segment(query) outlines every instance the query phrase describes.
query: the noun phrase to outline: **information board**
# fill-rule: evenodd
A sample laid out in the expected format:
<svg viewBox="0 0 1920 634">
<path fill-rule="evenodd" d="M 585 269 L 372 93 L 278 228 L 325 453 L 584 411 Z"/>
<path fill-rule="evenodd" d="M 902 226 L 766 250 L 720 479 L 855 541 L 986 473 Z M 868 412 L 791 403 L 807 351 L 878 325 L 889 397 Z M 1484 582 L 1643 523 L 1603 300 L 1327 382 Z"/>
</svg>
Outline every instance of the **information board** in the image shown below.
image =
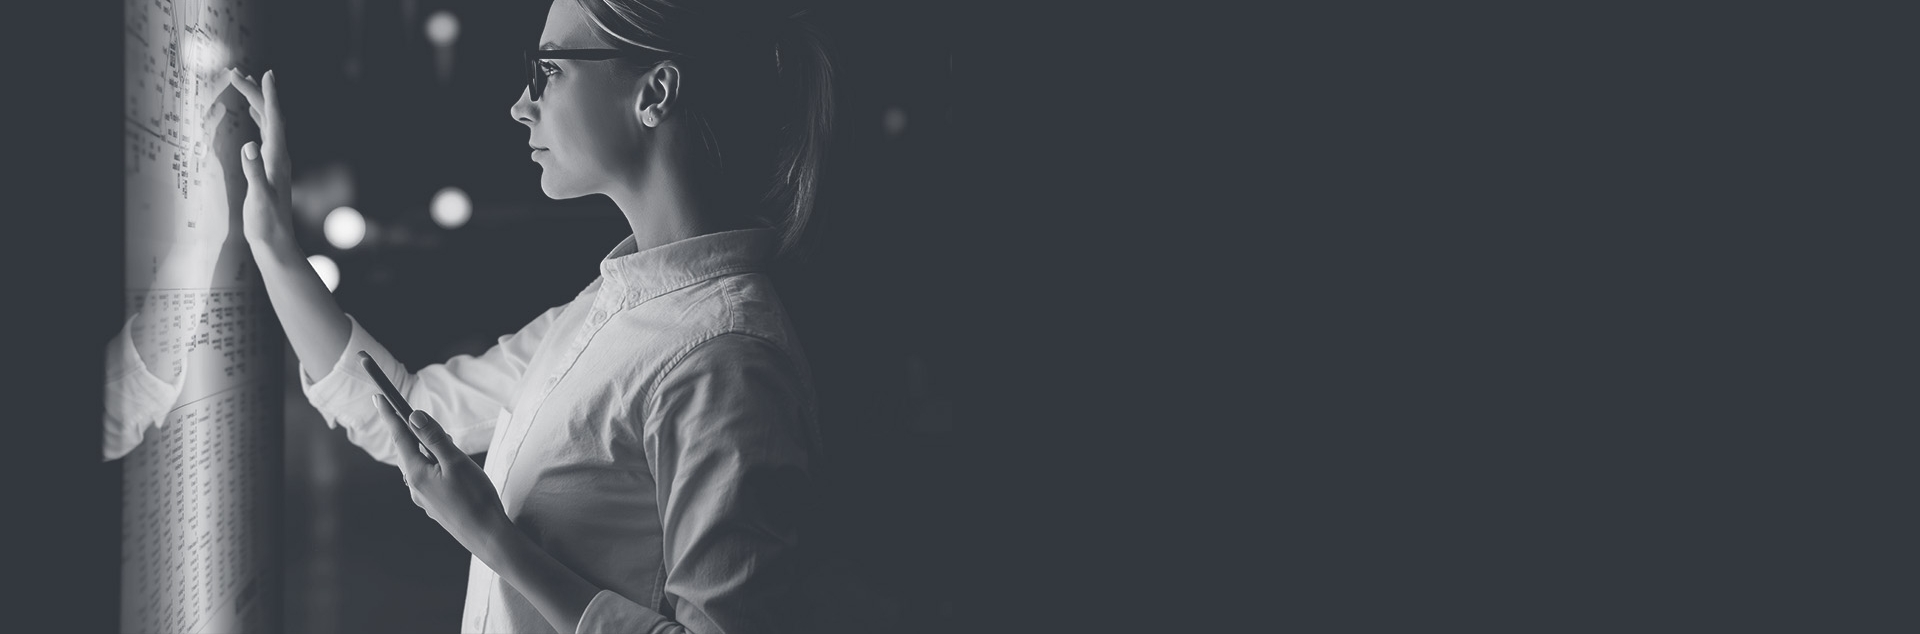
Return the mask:
<svg viewBox="0 0 1920 634">
<path fill-rule="evenodd" d="M 227 66 L 260 73 L 263 13 L 246 0 L 127 0 L 125 7 L 125 82 L 127 316 L 144 315 L 128 324 L 130 338 L 148 357 L 152 373 L 181 387 L 163 422 L 124 458 L 120 604 L 122 632 L 266 632 L 281 628 L 279 545 L 284 340 L 241 234 L 239 208 L 246 186 L 237 163 L 239 144 L 258 138 L 243 99 L 220 78 Z"/>
</svg>

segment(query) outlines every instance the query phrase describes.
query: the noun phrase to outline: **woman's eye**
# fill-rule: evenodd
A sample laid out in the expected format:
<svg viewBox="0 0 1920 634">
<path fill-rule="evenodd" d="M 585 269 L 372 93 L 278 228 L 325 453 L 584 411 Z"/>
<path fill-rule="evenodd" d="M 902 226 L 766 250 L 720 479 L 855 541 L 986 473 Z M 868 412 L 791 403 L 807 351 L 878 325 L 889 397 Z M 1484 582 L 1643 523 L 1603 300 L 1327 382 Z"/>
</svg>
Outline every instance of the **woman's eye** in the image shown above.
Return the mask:
<svg viewBox="0 0 1920 634">
<path fill-rule="evenodd" d="M 556 74 L 559 70 L 558 65 L 545 61 L 537 62 L 544 75 L 551 75 Z"/>
</svg>

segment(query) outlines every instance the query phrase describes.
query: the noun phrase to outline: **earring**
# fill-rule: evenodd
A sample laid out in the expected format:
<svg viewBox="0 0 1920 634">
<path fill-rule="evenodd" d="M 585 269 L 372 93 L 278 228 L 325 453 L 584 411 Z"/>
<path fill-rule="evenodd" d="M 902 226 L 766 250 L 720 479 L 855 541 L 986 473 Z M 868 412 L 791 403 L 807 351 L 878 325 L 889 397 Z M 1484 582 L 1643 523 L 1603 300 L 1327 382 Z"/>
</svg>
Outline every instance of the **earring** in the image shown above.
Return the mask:
<svg viewBox="0 0 1920 634">
<path fill-rule="evenodd" d="M 648 126 L 654 126 L 656 122 L 654 115 L 650 112 L 643 113 L 643 122 Z"/>
</svg>

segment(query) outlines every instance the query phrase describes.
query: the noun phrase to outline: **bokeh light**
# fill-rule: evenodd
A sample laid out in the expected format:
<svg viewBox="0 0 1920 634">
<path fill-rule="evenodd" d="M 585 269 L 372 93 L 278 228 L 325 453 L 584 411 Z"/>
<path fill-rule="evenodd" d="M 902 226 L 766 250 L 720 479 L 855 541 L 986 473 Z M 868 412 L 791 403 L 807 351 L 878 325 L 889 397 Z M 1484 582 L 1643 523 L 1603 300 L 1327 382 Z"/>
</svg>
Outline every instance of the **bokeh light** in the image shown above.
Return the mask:
<svg viewBox="0 0 1920 634">
<path fill-rule="evenodd" d="M 338 287 L 340 280 L 340 270 L 334 260 L 324 255 L 317 254 L 307 257 L 309 263 L 322 280 L 329 292 L 334 292 Z"/>
<path fill-rule="evenodd" d="M 466 224 L 471 217 L 472 209 L 471 200 L 464 191 L 456 187 L 447 187 L 437 191 L 430 204 L 430 215 L 437 224 L 448 229 L 456 229 Z"/>
<path fill-rule="evenodd" d="M 439 10 L 430 15 L 426 21 L 425 26 L 426 35 L 433 45 L 441 47 L 451 46 L 458 38 L 460 29 L 458 19 L 448 10 Z"/>
<path fill-rule="evenodd" d="M 340 206 L 329 212 L 323 223 L 323 233 L 327 241 L 336 248 L 346 250 L 358 245 L 366 236 L 367 228 L 365 220 L 357 210 L 348 206 Z"/>
</svg>

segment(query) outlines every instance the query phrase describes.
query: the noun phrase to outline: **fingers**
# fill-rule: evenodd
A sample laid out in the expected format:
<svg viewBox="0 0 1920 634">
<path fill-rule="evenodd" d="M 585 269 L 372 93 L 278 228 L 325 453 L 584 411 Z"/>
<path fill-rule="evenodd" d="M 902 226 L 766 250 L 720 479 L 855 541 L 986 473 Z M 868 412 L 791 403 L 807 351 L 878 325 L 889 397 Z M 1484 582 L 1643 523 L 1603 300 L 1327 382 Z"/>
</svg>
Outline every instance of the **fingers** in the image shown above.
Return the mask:
<svg viewBox="0 0 1920 634">
<path fill-rule="evenodd" d="M 269 71 L 262 77 L 264 85 L 256 84 L 252 78 L 241 75 L 237 69 L 228 69 L 230 83 L 248 100 L 249 112 L 254 118 L 260 130 L 262 142 L 261 150 L 266 159 L 267 176 L 275 183 L 281 183 L 286 171 L 290 168 L 290 160 L 285 154 L 284 135 L 278 103 L 277 79 L 274 71 Z"/>
<path fill-rule="evenodd" d="M 279 101 L 277 87 L 277 81 L 274 71 L 270 70 L 262 76 L 262 92 L 268 107 L 258 109 L 265 113 L 277 129 L 280 122 L 278 121 L 279 110 L 277 105 Z"/>
<path fill-rule="evenodd" d="M 262 135 L 269 145 L 265 149 L 264 155 L 267 159 L 268 174 L 275 183 L 286 183 L 291 170 L 291 160 L 286 149 L 283 123 L 279 103 L 277 75 L 272 69 L 264 74 L 264 93 L 268 106 L 264 108 L 253 109 L 255 116 L 259 116 L 263 110 L 271 131 L 271 136 Z"/>
<path fill-rule="evenodd" d="M 248 77 L 241 74 L 237 68 L 228 68 L 226 77 L 230 85 L 239 90 L 252 106 L 259 107 L 264 101 L 264 97 L 261 93 L 258 86 L 251 81 Z"/>
<path fill-rule="evenodd" d="M 248 142 L 241 147 L 242 169 L 248 183 L 248 197 L 265 196 L 262 200 L 271 201 L 276 199 L 277 193 L 273 185 L 266 175 L 257 142 Z"/>
<path fill-rule="evenodd" d="M 452 458 L 457 454 L 463 454 L 451 438 L 438 423 L 438 422 L 425 412 L 420 410 L 415 410 L 409 421 L 415 428 L 416 434 L 421 440 L 425 447 L 433 453 L 435 457 L 441 460 Z"/>
<path fill-rule="evenodd" d="M 397 458 L 401 464 L 401 469 L 410 482 L 416 482 L 426 475 L 425 471 L 428 467 L 426 459 L 418 456 L 414 450 L 406 445 L 416 444 L 416 438 L 391 404 L 383 395 L 375 394 L 372 398 L 381 419 L 387 422 L 392 428 Z"/>
<path fill-rule="evenodd" d="M 248 104 L 248 111 L 261 131 L 263 139 L 267 136 L 271 124 L 270 117 L 265 115 L 271 110 L 261 89 L 250 77 L 241 75 L 238 69 L 229 68 L 228 73 L 229 84 L 243 95 Z"/>
</svg>

